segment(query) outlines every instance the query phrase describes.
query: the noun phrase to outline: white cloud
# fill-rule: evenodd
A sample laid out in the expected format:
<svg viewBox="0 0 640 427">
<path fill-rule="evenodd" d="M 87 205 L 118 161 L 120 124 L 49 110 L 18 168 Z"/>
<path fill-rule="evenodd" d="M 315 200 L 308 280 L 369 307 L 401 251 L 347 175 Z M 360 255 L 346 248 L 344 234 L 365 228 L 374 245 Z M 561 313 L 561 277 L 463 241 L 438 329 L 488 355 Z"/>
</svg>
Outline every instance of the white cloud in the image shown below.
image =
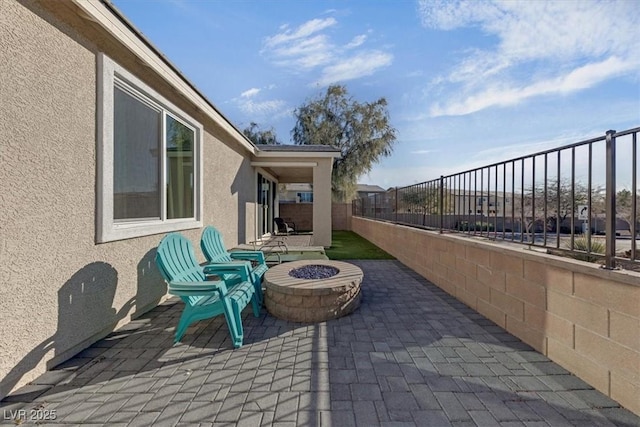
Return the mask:
<svg viewBox="0 0 640 427">
<path fill-rule="evenodd" d="M 577 1 L 573 0 L 557 1 L 490 1 L 480 2 L 473 0 L 443 1 L 421 0 L 419 9 L 424 26 L 444 30 L 474 26 L 478 27 L 487 34 L 497 36 L 500 41 L 497 51 L 480 53 L 495 56 L 504 56 L 518 60 L 553 57 L 604 55 L 608 52 L 621 54 L 625 52 L 629 54 L 638 50 L 638 4 L 632 1 Z"/>
<path fill-rule="evenodd" d="M 277 99 L 259 99 L 269 97 L 268 93 L 277 86 L 273 84 L 269 84 L 261 88 L 257 87 L 253 87 L 242 92 L 239 97 L 233 98 L 230 102 L 232 103 L 245 114 L 252 116 L 252 121 L 266 117 L 280 117 L 289 114 L 290 108 L 285 100 Z"/>
<path fill-rule="evenodd" d="M 350 49 L 358 47 L 362 45 L 366 40 L 367 36 L 365 35 L 359 35 L 355 37 L 345 46 L 345 48 Z"/>
<path fill-rule="evenodd" d="M 323 35 L 318 35 L 309 38 L 298 40 L 294 43 L 274 47 L 271 53 L 275 63 L 279 65 L 291 68 L 299 68 L 310 69 L 331 62 L 332 58 L 332 49 L 327 37 Z"/>
<path fill-rule="evenodd" d="M 256 96 L 261 90 L 257 88 L 252 88 L 248 90 L 241 93 L 241 97 L 247 98 Z"/>
<path fill-rule="evenodd" d="M 433 115 L 456 115 L 467 114 L 490 107 L 510 105 L 536 96 L 552 94 L 564 94 L 585 89 L 619 75 L 632 75 L 637 78 L 640 67 L 640 15 L 637 1 L 483 1 L 466 0 L 448 1 L 420 0 L 418 9 L 424 26 L 442 30 L 474 27 L 499 40 L 493 48 L 472 49 L 464 59 L 445 76 L 438 77 L 432 83 L 441 90 L 443 85 L 451 92 L 445 105 L 434 105 L 431 110 Z"/>
<path fill-rule="evenodd" d="M 324 68 L 320 78 L 315 84 L 322 86 L 328 85 L 337 82 L 351 80 L 361 77 L 371 75 L 379 69 L 390 65 L 393 59 L 393 55 L 379 51 L 372 51 L 370 52 L 362 52 L 355 56 L 338 61 L 331 65 Z"/>
<path fill-rule="evenodd" d="M 434 150 L 417 150 L 409 152 L 412 154 L 416 154 L 423 155 L 430 154 L 436 151 Z"/>
<path fill-rule="evenodd" d="M 333 47 L 330 43 L 327 35 L 317 33 L 333 26 L 338 22 L 333 18 L 327 18 L 325 19 L 314 19 L 306 22 L 294 29 L 290 29 L 288 25 L 281 27 L 281 32 L 265 39 L 263 52 L 273 59 L 279 65 L 292 68 L 301 68 L 308 69 L 325 64 L 331 61 Z"/>
<path fill-rule="evenodd" d="M 240 110 L 249 115 L 256 116 L 262 116 L 276 114 L 280 113 L 286 108 L 287 104 L 284 100 L 268 100 L 264 101 L 242 100 L 238 100 L 238 106 Z"/>
<path fill-rule="evenodd" d="M 287 25 L 281 27 L 279 33 L 265 39 L 261 53 L 275 64 L 287 68 L 292 72 L 297 73 L 303 71 L 307 73 L 317 71 L 320 75 L 314 83 L 322 86 L 341 81 L 349 80 L 373 74 L 381 68 L 390 65 L 393 59 L 393 55 L 378 49 L 364 48 L 367 41 L 367 34 L 360 34 L 352 37 L 350 41 L 344 44 L 340 44 L 334 41 L 332 34 L 326 32 L 336 26 L 338 22 L 334 17 L 322 19 L 312 19 L 295 28 L 291 28 Z"/>
<path fill-rule="evenodd" d="M 482 92 L 464 96 L 460 99 L 449 100 L 444 106 L 436 103 L 432 107 L 430 112 L 432 117 L 448 115 L 463 115 L 473 113 L 494 106 L 505 106 L 514 105 L 531 97 L 555 94 L 565 94 L 588 88 L 610 78 L 634 69 L 638 65 L 634 62 L 624 61 L 614 56 L 604 61 L 588 64 L 551 79 L 538 81 L 522 87 L 504 86 L 496 83 L 495 86 L 485 88 Z"/>
<path fill-rule="evenodd" d="M 423 70 L 415 70 L 407 73 L 406 76 L 408 78 L 423 77 L 425 73 L 424 72 Z"/>
<path fill-rule="evenodd" d="M 314 19 L 306 22 L 293 31 L 286 25 L 281 27 L 282 32 L 266 39 L 265 44 L 268 47 L 276 47 L 299 40 L 307 38 L 313 34 L 332 26 L 333 26 L 338 22 L 333 18 L 328 18 L 324 19 Z"/>
</svg>

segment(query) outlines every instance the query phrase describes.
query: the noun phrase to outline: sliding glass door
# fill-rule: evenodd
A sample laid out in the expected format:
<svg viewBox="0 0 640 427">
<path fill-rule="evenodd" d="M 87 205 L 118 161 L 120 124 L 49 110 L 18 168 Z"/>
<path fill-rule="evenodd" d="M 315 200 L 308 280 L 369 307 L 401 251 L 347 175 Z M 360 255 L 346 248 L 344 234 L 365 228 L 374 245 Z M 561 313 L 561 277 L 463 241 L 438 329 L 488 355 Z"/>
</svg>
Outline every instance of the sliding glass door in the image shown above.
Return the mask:
<svg viewBox="0 0 640 427">
<path fill-rule="evenodd" d="M 276 186 L 274 182 L 258 172 L 257 192 L 258 210 L 258 227 L 257 231 L 258 237 L 262 236 L 273 231 Z"/>
</svg>

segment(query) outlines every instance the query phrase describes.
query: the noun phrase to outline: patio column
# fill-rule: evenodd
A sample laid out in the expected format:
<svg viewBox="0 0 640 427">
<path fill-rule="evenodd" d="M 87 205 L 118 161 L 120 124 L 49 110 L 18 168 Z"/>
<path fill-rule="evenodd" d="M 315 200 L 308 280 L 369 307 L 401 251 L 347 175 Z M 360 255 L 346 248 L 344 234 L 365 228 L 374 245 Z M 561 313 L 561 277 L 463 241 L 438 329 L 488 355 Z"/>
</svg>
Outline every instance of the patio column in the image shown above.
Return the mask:
<svg viewBox="0 0 640 427">
<path fill-rule="evenodd" d="M 322 246 L 327 247 L 331 246 L 332 218 L 331 181 L 332 168 L 333 158 L 326 158 L 322 159 L 318 159 L 318 164 L 313 169 L 313 235 L 312 244 L 316 246 Z"/>
</svg>

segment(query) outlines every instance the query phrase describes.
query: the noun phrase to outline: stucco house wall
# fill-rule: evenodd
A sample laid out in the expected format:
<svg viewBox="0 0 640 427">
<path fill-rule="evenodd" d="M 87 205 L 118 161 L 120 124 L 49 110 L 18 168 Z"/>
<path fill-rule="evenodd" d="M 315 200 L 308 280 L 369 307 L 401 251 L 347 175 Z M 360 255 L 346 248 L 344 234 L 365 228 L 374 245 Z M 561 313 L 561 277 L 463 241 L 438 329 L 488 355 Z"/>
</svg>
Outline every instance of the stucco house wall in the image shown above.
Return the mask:
<svg viewBox="0 0 640 427">
<path fill-rule="evenodd" d="M 71 2 L 0 1 L 0 237 L 0 314 L 0 398 L 76 353 L 123 323 L 155 306 L 166 295 L 166 287 L 155 267 L 155 248 L 163 235 L 155 235 L 100 244 L 96 244 L 96 110 L 97 54 L 103 52 L 205 126 L 203 151 L 204 225 L 213 224 L 223 232 L 227 246 L 248 240 L 255 235 L 255 192 L 256 172 L 251 166 L 248 153 L 208 116 L 204 114 L 99 27 L 84 18 Z M 182 232 L 197 245 L 201 228 Z"/>
</svg>

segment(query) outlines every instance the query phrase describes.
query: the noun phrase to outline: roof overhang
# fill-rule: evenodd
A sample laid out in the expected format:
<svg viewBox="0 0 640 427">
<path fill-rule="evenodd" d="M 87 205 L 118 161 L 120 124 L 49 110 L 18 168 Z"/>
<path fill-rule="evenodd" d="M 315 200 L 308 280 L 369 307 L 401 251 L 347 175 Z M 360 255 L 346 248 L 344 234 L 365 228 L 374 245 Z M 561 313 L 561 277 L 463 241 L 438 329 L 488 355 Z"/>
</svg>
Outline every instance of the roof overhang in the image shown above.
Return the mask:
<svg viewBox="0 0 640 427">
<path fill-rule="evenodd" d="M 341 156 L 340 151 L 334 147 L 326 146 L 258 146 L 259 151 L 254 155 L 251 165 L 265 170 L 275 177 L 282 183 L 309 183 L 313 182 L 313 169 L 321 163 L 326 164 L 332 164 L 332 160 Z"/>
<path fill-rule="evenodd" d="M 261 161 L 259 162 L 252 162 L 251 165 L 255 167 L 266 167 L 270 168 L 277 167 L 304 168 L 315 167 L 319 164 L 316 162 L 290 162 L 274 161 L 270 162 L 268 161 Z"/>
<path fill-rule="evenodd" d="M 307 151 L 302 152 L 300 151 L 260 151 L 255 152 L 255 158 L 264 159 L 280 158 L 295 159 L 322 158 L 336 158 L 341 157 L 340 151 L 321 151 L 317 152 Z"/>
<path fill-rule="evenodd" d="M 313 182 L 313 168 L 318 166 L 318 162 L 251 162 L 252 166 L 263 169 L 278 180 L 279 183 L 308 183 Z"/>
</svg>

